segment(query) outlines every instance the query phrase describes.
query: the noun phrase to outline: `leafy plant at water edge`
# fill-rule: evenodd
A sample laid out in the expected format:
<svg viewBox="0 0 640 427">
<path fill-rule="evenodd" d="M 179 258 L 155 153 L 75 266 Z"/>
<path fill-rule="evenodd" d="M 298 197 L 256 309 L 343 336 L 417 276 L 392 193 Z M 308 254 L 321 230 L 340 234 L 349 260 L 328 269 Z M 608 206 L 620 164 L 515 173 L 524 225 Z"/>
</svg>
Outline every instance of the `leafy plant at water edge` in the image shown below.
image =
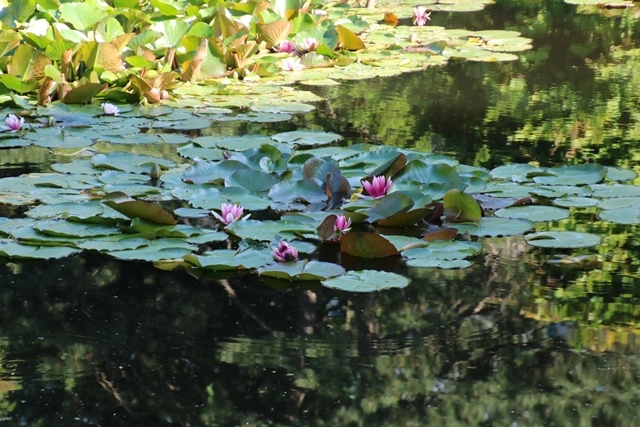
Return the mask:
<svg viewBox="0 0 640 427">
<path fill-rule="evenodd" d="M 156 103 L 167 98 L 179 81 L 193 83 L 230 77 L 254 83 L 280 84 L 299 81 L 333 84 L 335 79 L 363 78 L 395 74 L 444 63 L 451 57 L 488 61 L 517 59 L 510 53 L 530 48 L 529 41 L 510 31 L 472 32 L 435 27 L 403 25 L 392 27 L 382 23 L 382 15 L 391 7 L 381 3 L 377 9 L 348 8 L 341 4 L 257 1 L 248 3 L 194 2 L 184 5 L 159 1 L 145 2 L 117 1 L 111 4 L 96 1 L 63 3 L 27 1 L 12 3 L 0 13 L 1 31 L 0 86 L 10 102 L 24 107 L 24 100 L 17 95 L 37 95 L 38 105 L 47 105 L 56 99 L 66 103 L 88 103 L 95 97 L 115 101 Z M 467 10 L 484 6 L 482 1 L 435 4 L 433 11 Z M 395 13 L 407 20 L 414 14 L 413 7 L 394 8 Z M 195 90 L 198 97 L 205 96 L 208 89 Z M 229 83 L 218 79 L 219 92 Z M 175 91 L 176 95 L 184 96 L 185 92 Z"/>
</svg>

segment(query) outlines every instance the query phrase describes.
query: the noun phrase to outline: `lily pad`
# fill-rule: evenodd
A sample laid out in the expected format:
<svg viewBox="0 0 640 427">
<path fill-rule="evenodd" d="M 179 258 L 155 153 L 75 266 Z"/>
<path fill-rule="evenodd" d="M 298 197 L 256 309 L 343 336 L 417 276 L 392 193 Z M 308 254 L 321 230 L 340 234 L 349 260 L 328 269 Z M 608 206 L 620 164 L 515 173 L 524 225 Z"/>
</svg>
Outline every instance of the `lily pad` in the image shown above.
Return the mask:
<svg viewBox="0 0 640 427">
<path fill-rule="evenodd" d="M 299 281 L 322 280 L 341 275 L 345 272 L 344 268 L 337 264 L 317 261 L 299 260 L 297 261 L 273 263 L 269 265 L 259 268 L 258 273 L 262 276 L 264 276 L 293 281 Z"/>
<path fill-rule="evenodd" d="M 259 241 L 265 241 L 269 242 L 273 240 L 274 236 L 278 235 L 284 238 L 293 240 L 306 234 L 315 234 L 316 230 L 314 224 L 303 223 L 285 220 L 271 221 L 244 220 L 246 221 L 236 221 L 227 226 L 225 230 L 234 235 L 243 239 L 251 239 Z"/>
<path fill-rule="evenodd" d="M 309 147 L 330 144 L 341 140 L 343 136 L 330 132 L 306 130 L 299 130 L 297 131 L 286 132 L 273 135 L 271 138 L 276 141 L 295 145 Z"/>
<path fill-rule="evenodd" d="M 533 223 L 525 219 L 507 219 L 503 218 L 483 217 L 478 224 L 468 223 L 447 223 L 447 225 L 458 229 L 460 234 L 467 232 L 474 236 L 485 237 L 495 237 L 515 235 L 522 235 L 533 228 Z"/>
<path fill-rule="evenodd" d="M 363 270 L 361 271 L 350 271 L 343 275 L 322 281 L 322 285 L 330 288 L 353 292 L 372 292 L 395 288 L 404 288 L 410 283 L 409 279 L 398 274 L 383 271 L 369 270 Z"/>
<path fill-rule="evenodd" d="M 269 250 L 263 250 L 249 249 L 242 251 L 223 249 L 219 250 L 208 251 L 200 255 L 191 254 L 184 257 L 186 261 L 200 268 L 208 270 L 222 271 L 226 270 L 253 269 L 263 266 L 273 261 L 273 258 Z"/>
<path fill-rule="evenodd" d="M 16 259 L 58 259 L 65 258 L 78 253 L 82 251 L 81 250 L 69 247 L 59 246 L 50 247 L 46 246 L 41 247 L 35 246 L 25 246 L 11 240 L 0 240 L 0 256 Z"/>
<path fill-rule="evenodd" d="M 595 234 L 578 232 L 564 231 L 547 231 L 530 234 L 525 237 L 525 241 L 529 244 L 533 246 L 549 248 L 582 248 L 596 246 L 601 242 L 601 237 Z"/>
<path fill-rule="evenodd" d="M 157 205 L 142 201 L 136 200 L 121 192 L 115 192 L 106 195 L 102 200 L 102 203 L 130 218 L 140 218 L 160 224 L 172 225 L 176 224 L 175 220 L 171 214 Z"/>
<path fill-rule="evenodd" d="M 136 249 L 104 251 L 104 253 L 114 258 L 122 260 L 132 260 L 152 262 L 166 260 L 177 259 L 182 258 L 196 249 L 196 247 L 180 239 L 159 239 L 149 241 L 149 245 Z"/>
<path fill-rule="evenodd" d="M 341 239 L 341 251 L 350 255 L 363 258 L 381 258 L 398 255 L 398 251 L 394 245 L 387 239 L 375 233 L 369 232 L 350 232 L 343 235 Z"/>
<path fill-rule="evenodd" d="M 495 212 L 495 216 L 503 218 L 513 218 L 526 219 L 534 222 L 549 221 L 556 221 L 570 217 L 570 211 L 566 209 L 550 206 L 528 205 L 530 206 L 520 206 L 501 209 Z"/>
<path fill-rule="evenodd" d="M 640 206 L 631 206 L 622 208 L 614 209 L 610 209 L 599 212 L 599 217 L 603 220 L 619 224 L 636 224 L 640 223 Z"/>
</svg>

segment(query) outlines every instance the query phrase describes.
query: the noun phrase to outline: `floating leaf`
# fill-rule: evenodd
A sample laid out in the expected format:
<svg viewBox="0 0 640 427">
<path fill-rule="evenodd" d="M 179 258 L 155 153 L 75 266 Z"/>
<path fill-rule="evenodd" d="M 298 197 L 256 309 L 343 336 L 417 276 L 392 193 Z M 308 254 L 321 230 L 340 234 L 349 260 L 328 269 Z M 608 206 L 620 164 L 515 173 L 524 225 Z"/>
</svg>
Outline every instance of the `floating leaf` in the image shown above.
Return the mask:
<svg viewBox="0 0 640 427">
<path fill-rule="evenodd" d="M 299 146 L 317 146 L 330 144 L 341 140 L 342 136 L 331 132 L 327 132 L 307 130 L 299 130 L 297 131 L 285 132 L 274 135 L 271 137 L 274 141 L 291 144 Z"/>
<path fill-rule="evenodd" d="M 121 192 L 115 192 L 107 194 L 102 200 L 102 203 L 130 218 L 140 218 L 160 224 L 172 225 L 176 224 L 175 220 L 171 214 L 165 210 L 154 204 L 134 199 Z"/>
<path fill-rule="evenodd" d="M 380 258 L 398 255 L 398 251 L 394 245 L 385 238 L 375 233 L 369 232 L 350 232 L 343 235 L 341 239 L 341 251 L 353 256 L 363 258 Z"/>
<path fill-rule="evenodd" d="M 481 208 L 476 200 L 470 195 L 462 192 L 458 188 L 447 191 L 443 199 L 443 206 L 446 219 L 452 222 L 476 222 L 480 220 L 482 216 Z"/>
<path fill-rule="evenodd" d="M 571 215 L 569 210 L 550 206 L 543 206 L 531 205 L 529 206 L 525 206 L 511 207 L 499 210 L 495 212 L 495 216 L 503 218 L 514 218 L 527 219 L 535 222 L 538 221 L 555 221 L 567 218 Z"/>
<path fill-rule="evenodd" d="M 296 261 L 274 263 L 260 268 L 258 272 L 261 276 L 265 276 L 280 279 L 294 281 L 300 281 L 323 280 L 344 274 L 344 268 L 337 264 L 317 261 L 300 260 Z"/>
<path fill-rule="evenodd" d="M 220 250 L 208 251 L 200 255 L 191 254 L 184 257 L 186 261 L 200 268 L 208 270 L 222 271 L 227 270 L 252 269 L 258 268 L 267 264 L 273 261 L 273 256 L 269 250 L 263 250 L 249 249 L 242 251 L 223 249 L 225 250 Z"/>
<path fill-rule="evenodd" d="M 464 223 L 452 223 L 450 225 L 458 229 L 460 234 L 462 234 L 468 231 L 471 235 L 482 237 L 495 237 L 515 235 L 522 235 L 533 228 L 533 224 L 531 221 L 524 219 L 514 219 L 492 218 L 482 217 L 478 224 Z"/>
<path fill-rule="evenodd" d="M 327 201 L 327 195 L 323 189 L 316 183 L 309 180 L 305 179 L 294 181 L 290 180 L 277 183 L 269 190 L 268 196 L 276 202 L 290 203 L 303 201 L 309 203 L 317 203 Z"/>
<path fill-rule="evenodd" d="M 394 288 L 401 288 L 405 287 L 410 283 L 409 279 L 398 274 L 383 271 L 369 270 L 361 271 L 350 271 L 343 275 L 330 279 L 322 281 L 322 285 L 330 288 L 353 292 L 372 292 Z"/>
<path fill-rule="evenodd" d="M 80 250 L 68 247 L 60 246 L 54 246 L 50 247 L 46 246 L 42 247 L 22 245 L 11 240 L 2 239 L 4 240 L 0 240 L 0 256 L 8 257 L 14 259 L 58 259 L 65 258 L 80 252 Z"/>
<path fill-rule="evenodd" d="M 525 237 L 525 241 L 529 244 L 533 246 L 549 248 L 584 248 L 598 245 L 601 241 L 601 237 L 595 234 L 567 231 L 548 231 L 530 234 Z"/>
<path fill-rule="evenodd" d="M 565 165 L 546 169 L 552 175 L 546 176 L 538 176 L 532 179 L 537 183 L 547 185 L 579 185 L 594 184 L 603 180 L 607 173 L 607 168 L 596 164 L 583 164 L 581 165 Z"/>
</svg>

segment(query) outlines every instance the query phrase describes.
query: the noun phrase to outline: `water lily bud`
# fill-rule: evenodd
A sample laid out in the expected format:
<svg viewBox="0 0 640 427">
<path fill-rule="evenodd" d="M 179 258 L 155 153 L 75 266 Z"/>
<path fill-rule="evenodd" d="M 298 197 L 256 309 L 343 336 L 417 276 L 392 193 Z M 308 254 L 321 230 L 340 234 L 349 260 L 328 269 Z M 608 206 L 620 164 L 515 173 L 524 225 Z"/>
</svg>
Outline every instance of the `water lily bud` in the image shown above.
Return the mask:
<svg viewBox="0 0 640 427">
<path fill-rule="evenodd" d="M 162 171 L 158 163 L 153 163 L 150 170 L 149 174 L 151 178 L 156 179 L 157 179 L 161 176 L 162 172 Z"/>
<path fill-rule="evenodd" d="M 413 33 L 408 37 L 408 41 L 411 43 L 416 43 L 418 41 L 418 37 L 417 34 Z"/>
<path fill-rule="evenodd" d="M 156 88 L 152 88 L 152 89 L 148 91 L 143 94 L 148 103 L 152 104 L 157 103 L 161 100 L 161 93 L 160 89 Z"/>
<path fill-rule="evenodd" d="M 10 114 L 5 118 L 5 123 L 9 130 L 13 132 L 15 132 L 19 131 L 22 127 L 24 123 L 24 118 L 16 115 L 14 114 Z"/>
</svg>

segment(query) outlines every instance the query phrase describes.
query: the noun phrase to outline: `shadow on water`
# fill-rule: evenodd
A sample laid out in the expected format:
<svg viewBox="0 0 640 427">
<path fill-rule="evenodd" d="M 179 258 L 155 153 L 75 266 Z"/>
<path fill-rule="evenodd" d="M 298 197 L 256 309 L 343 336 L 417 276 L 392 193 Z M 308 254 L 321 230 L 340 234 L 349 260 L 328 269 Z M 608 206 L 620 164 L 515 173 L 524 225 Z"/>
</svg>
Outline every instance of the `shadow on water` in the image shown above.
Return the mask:
<svg viewBox="0 0 640 427">
<path fill-rule="evenodd" d="M 520 238 L 492 239 L 471 268 L 461 270 L 409 269 L 410 287 L 371 294 L 358 294 L 311 287 L 271 288 L 254 276 L 225 280 L 197 279 L 183 272 L 165 272 L 148 264 L 124 263 L 89 253 L 54 262 L 6 262 L 0 266 L 2 309 L 0 319 L 0 425 L 199 426 L 277 425 L 350 426 L 425 425 L 469 426 L 542 425 L 637 425 L 639 373 L 637 327 L 640 316 L 637 227 L 606 225 L 589 218 L 565 220 L 563 227 L 600 233 L 605 240 L 598 255 L 600 268 L 548 266 L 549 252 L 528 247 Z M 521 55 L 520 61 L 496 64 L 458 63 L 392 78 L 345 83 L 328 89 L 314 89 L 327 99 L 316 112 L 296 117 L 294 123 L 277 126 L 315 126 L 344 135 L 347 143 L 374 142 L 450 154 L 467 164 L 491 167 L 503 163 L 533 161 L 545 165 L 587 160 L 609 165 L 634 166 L 639 83 L 632 74 L 609 66 L 618 51 L 632 49 L 640 23 L 596 14 L 578 14 L 562 1 L 536 2 L 499 1 L 480 13 L 434 15 L 433 24 L 450 27 L 516 29 L 533 39 L 534 49 Z M 13 164 L 45 164 L 52 159 L 24 160 L 19 153 Z"/>
</svg>

